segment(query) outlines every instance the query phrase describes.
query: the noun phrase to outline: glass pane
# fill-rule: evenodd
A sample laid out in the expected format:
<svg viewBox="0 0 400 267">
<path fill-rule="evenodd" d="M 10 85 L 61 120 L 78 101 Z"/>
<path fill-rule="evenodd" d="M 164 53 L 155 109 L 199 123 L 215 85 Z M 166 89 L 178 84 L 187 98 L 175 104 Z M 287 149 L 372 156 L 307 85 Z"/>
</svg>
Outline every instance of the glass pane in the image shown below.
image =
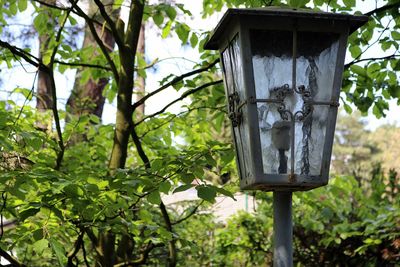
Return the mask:
<svg viewBox="0 0 400 267">
<path fill-rule="evenodd" d="M 335 71 L 338 46 L 338 34 L 302 32 L 297 32 L 296 81 L 296 91 L 292 87 L 293 62 L 292 58 L 293 44 L 293 33 L 289 31 L 267 31 L 255 30 L 250 32 L 253 68 L 256 93 L 256 98 L 274 100 L 276 103 L 266 102 L 257 102 L 264 173 L 289 173 L 291 169 L 291 155 L 290 138 L 294 131 L 294 170 L 295 174 L 312 175 L 320 175 L 322 156 L 326 132 L 326 125 L 329 107 L 328 103 L 331 99 L 333 82 Z"/>
<path fill-rule="evenodd" d="M 296 76 L 297 86 L 302 86 L 309 95 L 306 98 L 313 101 L 326 102 L 320 106 L 317 102 L 308 113 L 306 117 L 296 122 L 295 133 L 295 173 L 307 175 L 320 175 L 322 158 L 326 132 L 326 125 L 328 120 L 329 102 L 331 101 L 333 82 L 335 72 L 338 47 L 338 35 L 330 33 L 299 32 L 297 43 Z M 302 98 L 300 102 L 301 106 L 297 110 L 305 110 L 307 105 Z"/>
<path fill-rule="evenodd" d="M 255 86 L 257 99 L 276 99 L 278 94 L 283 93 L 291 87 L 292 79 L 292 32 L 286 31 L 267 31 L 255 30 L 250 32 L 252 57 Z M 282 116 L 278 110 L 279 105 L 268 103 L 257 103 L 259 124 L 260 128 L 260 138 L 264 173 L 287 173 L 290 167 L 289 160 L 285 166 L 285 162 L 290 154 L 290 149 L 281 151 L 277 148 L 272 137 L 272 131 L 274 124 L 283 120 Z M 289 107 L 294 103 L 293 98 L 293 94 L 286 96 L 285 102 Z"/>
<path fill-rule="evenodd" d="M 230 43 L 228 47 L 222 52 L 223 69 L 225 84 L 229 96 L 236 94 L 238 95 L 239 103 L 234 103 L 237 105 L 246 100 L 245 95 L 243 77 L 243 71 L 238 36 L 236 36 Z M 250 171 L 250 163 L 249 161 L 250 157 L 248 129 L 248 123 L 245 119 L 247 116 L 247 110 L 245 107 L 241 109 L 242 115 L 241 123 L 237 126 L 233 127 L 233 131 L 238 157 L 239 168 L 243 176 L 246 176 Z"/>
<path fill-rule="evenodd" d="M 297 51 L 297 85 L 303 85 L 311 91 L 312 96 L 315 101 L 331 101 L 332 88 L 336 65 L 336 60 L 338 49 L 338 41 L 339 35 L 330 33 L 298 32 Z"/>
</svg>

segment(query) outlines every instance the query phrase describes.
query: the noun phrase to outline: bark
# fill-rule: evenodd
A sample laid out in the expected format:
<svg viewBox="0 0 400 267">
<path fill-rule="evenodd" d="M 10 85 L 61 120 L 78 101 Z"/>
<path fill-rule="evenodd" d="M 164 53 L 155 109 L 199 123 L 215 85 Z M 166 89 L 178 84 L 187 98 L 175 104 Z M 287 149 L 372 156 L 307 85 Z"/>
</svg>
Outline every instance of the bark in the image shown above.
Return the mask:
<svg viewBox="0 0 400 267">
<path fill-rule="evenodd" d="M 52 100 L 51 79 L 49 73 L 39 69 L 38 76 L 38 81 L 36 95 L 36 107 L 38 111 L 43 112 L 48 111 L 46 110 L 51 110 L 53 104 Z M 46 33 L 39 36 L 39 58 L 41 59 L 44 52 L 48 50 L 51 37 L 50 33 Z M 48 126 L 45 123 L 38 121 L 37 126 L 40 130 L 46 131 Z M 40 8 L 49 12 L 50 12 L 50 8 L 40 3 Z M 51 5 L 56 5 L 56 0 L 48 0 L 45 2 Z"/>
<path fill-rule="evenodd" d="M 86 83 L 81 83 L 82 73 L 86 69 L 81 67 L 77 72 L 73 89 L 67 103 L 67 110 L 71 115 L 93 114 L 101 118 L 105 101 L 105 97 L 103 95 L 103 90 L 109 81 L 108 77 L 104 77 L 97 80 L 90 78 Z M 111 31 L 107 27 L 103 27 L 96 23 L 94 26 L 98 35 L 100 36 L 102 42 L 109 52 L 113 51 L 115 43 L 114 37 Z M 97 44 L 88 26 L 86 24 L 84 36 L 83 47 L 97 47 Z M 97 5 L 93 1 L 89 1 L 89 16 L 102 23 L 104 22 L 104 18 L 99 14 Z M 112 4 L 115 0 L 108 0 L 103 2 L 110 17 L 115 21 L 119 15 L 119 9 L 112 10 Z"/>
<path fill-rule="evenodd" d="M 132 0 L 130 7 L 130 12 L 126 31 L 124 33 L 124 23 L 119 19 L 115 25 L 112 21 L 108 22 L 118 46 L 119 51 L 120 65 L 117 82 L 118 87 L 117 96 L 117 105 L 116 122 L 114 136 L 113 146 L 109 163 L 109 167 L 111 172 L 119 168 L 124 168 L 126 162 L 129 139 L 131 133 L 133 129 L 133 124 L 132 117 L 133 113 L 132 102 L 132 97 L 134 85 L 134 73 L 135 59 L 143 16 L 144 4 L 142 0 Z M 108 257 L 119 261 L 124 260 L 131 260 L 133 256 L 131 252 L 134 244 L 129 240 L 129 236 L 123 236 L 120 242 L 128 244 L 124 249 L 115 250 L 115 240 L 108 240 L 106 244 L 108 248 L 112 246 L 113 250 L 107 250 Z M 112 266 L 116 263 L 100 257 L 99 259 L 101 266 Z M 104 238 L 104 234 L 100 234 L 99 239 Z M 106 251 L 101 248 L 101 251 Z"/>
<path fill-rule="evenodd" d="M 144 5 L 143 1 L 139 0 L 134 0 L 131 4 L 131 9 L 127 29 L 123 35 L 123 24 L 121 20 L 118 21 L 117 26 L 120 33 L 119 35 L 125 37 L 123 41 L 124 45 L 119 48 L 119 54 L 121 66 L 120 68 L 117 99 L 116 129 L 114 135 L 114 142 L 109 167 L 112 170 L 125 167 L 129 137 L 133 127 L 132 116 L 133 111 L 132 104 L 132 94 L 134 82 L 134 65 L 137 47 L 142 20 Z"/>
<path fill-rule="evenodd" d="M 136 80 L 136 101 L 140 101 L 143 97 L 145 93 L 145 78 L 140 76 L 138 76 Z M 137 53 L 141 54 L 144 58 L 145 52 L 145 24 L 142 24 L 141 27 L 138 44 L 137 51 Z M 136 117 L 141 118 L 144 116 L 145 110 L 145 106 L 146 105 L 142 104 L 135 109 L 136 115 Z"/>
</svg>

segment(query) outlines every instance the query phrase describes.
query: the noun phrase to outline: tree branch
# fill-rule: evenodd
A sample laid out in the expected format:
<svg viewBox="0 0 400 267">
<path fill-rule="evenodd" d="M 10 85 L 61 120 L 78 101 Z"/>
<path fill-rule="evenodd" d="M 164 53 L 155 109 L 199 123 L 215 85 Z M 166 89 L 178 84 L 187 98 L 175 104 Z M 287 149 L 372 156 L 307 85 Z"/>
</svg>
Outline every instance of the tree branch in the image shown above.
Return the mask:
<svg viewBox="0 0 400 267">
<path fill-rule="evenodd" d="M 119 80 L 119 75 L 116 67 L 114 62 L 111 58 L 107 49 L 103 42 L 97 33 L 97 32 L 93 24 L 91 19 L 89 17 L 80 7 L 76 5 L 75 8 L 80 16 L 85 19 L 86 22 L 96 42 L 99 46 L 108 63 L 109 64 L 117 84 Z M 71 4 L 74 0 L 70 0 Z"/>
<path fill-rule="evenodd" d="M 122 47 L 124 45 L 120 35 L 116 27 L 116 25 L 115 23 L 107 13 L 104 6 L 101 2 L 100 0 L 94 0 L 94 1 L 98 7 L 101 14 L 104 19 L 109 26 L 110 29 L 113 35 L 115 42 L 117 43 L 118 47 Z"/>
<path fill-rule="evenodd" d="M 68 62 L 56 60 L 54 60 L 54 64 L 55 63 L 62 65 L 70 66 L 75 67 L 85 67 L 101 69 L 109 71 L 111 71 L 111 68 L 109 67 L 93 64 L 88 63 L 72 62 Z"/>
<path fill-rule="evenodd" d="M 222 83 L 222 80 L 218 80 L 216 81 L 210 82 L 202 85 L 196 88 L 189 90 L 184 93 L 178 98 L 169 103 L 163 108 L 159 111 L 147 116 L 144 118 L 135 123 L 135 127 L 136 126 L 148 119 L 156 116 L 162 113 L 167 109 L 174 104 L 195 93 L 207 87 L 218 84 Z"/>
<path fill-rule="evenodd" d="M 43 71 L 48 71 L 47 67 L 41 63 L 41 61 L 37 58 L 29 53 L 19 48 L 1 40 L 0 41 L 0 46 L 9 50 L 14 56 L 18 56 L 22 58 L 27 62 Z M 34 60 L 31 59 L 33 58 Z"/>
<path fill-rule="evenodd" d="M 389 26 L 392 20 L 391 18 L 387 24 L 386 26 L 382 31 L 378 37 L 374 42 L 368 44 L 368 46 L 354 58 L 352 62 L 348 63 L 349 65 L 353 64 L 353 62 L 357 61 L 364 53 L 374 45 L 381 40 L 381 38 L 385 31 L 389 29 Z"/>
<path fill-rule="evenodd" d="M 83 245 L 83 240 L 84 232 L 82 231 L 79 235 L 74 245 L 74 250 L 70 252 L 67 256 L 68 260 L 67 265 L 68 267 L 71 266 L 71 267 L 74 266 L 73 262 L 72 262 L 73 260 L 76 256 L 80 249 Z"/>
<path fill-rule="evenodd" d="M 389 4 L 375 9 L 364 14 L 364 15 L 369 16 L 371 16 L 375 14 L 378 14 L 391 9 L 398 8 L 400 7 L 400 2 L 396 2 L 396 3 Z"/>
<path fill-rule="evenodd" d="M 64 11 L 66 11 L 70 8 L 60 7 L 56 5 L 49 4 L 47 1 L 37 0 L 33 0 L 31 1 L 36 2 L 44 6 L 46 6 L 50 8 L 56 9 Z"/>
<path fill-rule="evenodd" d="M 131 266 L 145 264 L 148 258 L 149 253 L 155 248 L 157 247 L 161 247 L 164 245 L 160 243 L 159 244 L 155 244 L 151 242 L 149 242 L 146 246 L 146 247 L 142 252 L 139 258 L 135 260 L 119 263 L 113 266 L 114 267 L 129 267 Z"/>
<path fill-rule="evenodd" d="M 176 243 L 175 245 L 176 241 L 173 236 L 172 238 L 173 239 L 169 241 L 169 249 L 168 266 L 171 267 L 176 266 L 177 258 Z M 166 225 L 166 229 L 172 234 L 173 234 L 173 231 L 171 221 L 166 208 L 163 202 L 161 201 L 160 205 L 159 205 L 164 221 Z"/>
<path fill-rule="evenodd" d="M 137 46 L 139 38 L 143 15 L 144 9 L 144 4 L 145 0 L 132 0 L 131 2 L 127 28 L 125 35 L 124 43 L 130 51 L 132 56 L 135 58 L 136 54 Z"/>
<path fill-rule="evenodd" d="M 184 114 L 188 114 L 196 110 L 205 109 L 218 110 L 218 111 L 227 113 L 228 112 L 224 109 L 225 107 L 226 106 L 213 107 L 203 106 L 199 106 L 201 107 L 188 108 L 188 109 L 177 114 L 172 114 L 170 118 L 169 118 L 165 121 L 150 129 L 149 129 L 145 132 L 139 137 L 140 139 L 144 137 L 150 132 L 158 129 L 174 120 L 176 118 Z"/>
<path fill-rule="evenodd" d="M 6 251 L 1 248 L 0 249 L 0 256 L 4 258 L 11 263 L 11 266 L 18 267 L 26 267 L 26 265 L 19 262 L 18 259 L 7 253 Z"/>
<path fill-rule="evenodd" d="M 353 61 L 344 65 L 344 69 L 348 69 L 351 65 L 356 64 L 360 62 L 367 61 L 371 61 L 382 60 L 393 59 L 397 57 L 400 57 L 400 54 L 392 54 L 392 55 L 381 57 L 371 58 L 367 58 L 356 60 Z"/>
<path fill-rule="evenodd" d="M 193 75 L 203 72 L 211 68 L 216 65 L 219 61 L 219 59 L 217 59 L 209 65 L 199 69 L 192 71 L 176 77 L 172 80 L 159 88 L 150 93 L 149 93 L 133 104 L 133 109 L 135 109 L 139 106 L 141 105 L 149 98 L 160 92 L 182 80 Z"/>
<path fill-rule="evenodd" d="M 171 223 L 173 225 L 179 224 L 180 223 L 188 219 L 196 213 L 199 207 L 203 204 L 204 200 L 202 200 L 199 204 L 194 207 L 186 216 L 176 221 Z"/>
<path fill-rule="evenodd" d="M 70 8 L 64 7 L 62 7 L 55 5 L 50 4 L 45 1 L 39 0 L 33 0 L 31 1 L 36 2 L 44 6 L 46 6 L 50 8 L 56 9 L 64 11 L 66 11 Z M 89 18 L 90 20 L 91 21 L 100 26 L 102 26 L 102 22 L 101 24 L 99 21 Z M 77 12 L 78 11 L 73 10 L 71 12 L 79 16 L 81 15 Z"/>
<path fill-rule="evenodd" d="M 58 111 L 57 104 L 57 97 L 56 86 L 54 78 L 54 71 L 53 69 L 55 57 L 57 53 L 59 47 L 60 41 L 61 43 L 62 32 L 67 21 L 70 13 L 74 8 L 79 0 L 74 0 L 76 1 L 71 0 L 71 7 L 67 11 L 58 31 L 55 40 L 57 45 L 53 49 L 50 59 L 50 62 L 48 68 L 48 74 L 50 78 L 51 86 L 52 104 L 52 108 L 54 119 L 56 125 L 56 129 L 59 140 L 58 142 L 60 150 L 57 154 L 56 164 L 55 169 L 57 170 L 61 167 L 61 163 L 64 155 L 65 147 L 63 140 L 62 133 Z"/>
<path fill-rule="evenodd" d="M 142 145 L 136 131 L 135 127 L 133 125 L 131 132 L 131 136 L 134 143 L 138 152 L 139 156 L 142 160 L 146 168 L 146 169 L 150 169 L 150 161 L 143 149 Z"/>
</svg>

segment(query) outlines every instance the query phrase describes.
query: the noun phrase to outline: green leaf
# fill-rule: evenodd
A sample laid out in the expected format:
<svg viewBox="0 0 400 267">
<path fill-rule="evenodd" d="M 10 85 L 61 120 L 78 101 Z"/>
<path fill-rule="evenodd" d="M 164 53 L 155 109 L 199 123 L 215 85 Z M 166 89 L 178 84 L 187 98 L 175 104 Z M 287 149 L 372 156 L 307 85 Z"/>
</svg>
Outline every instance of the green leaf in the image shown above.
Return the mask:
<svg viewBox="0 0 400 267">
<path fill-rule="evenodd" d="M 344 110 L 349 114 L 351 114 L 353 111 L 351 107 L 351 106 L 346 103 L 344 103 Z"/>
<path fill-rule="evenodd" d="M 20 11 L 21 12 L 25 11 L 27 8 L 27 0 L 18 0 L 18 8 Z"/>
<path fill-rule="evenodd" d="M 224 189 L 224 188 L 215 187 L 215 190 L 219 193 L 223 195 L 227 196 L 235 200 L 236 200 L 233 194 L 231 194 L 233 193 L 229 191 Z"/>
<path fill-rule="evenodd" d="M 36 230 L 32 232 L 32 237 L 33 235 L 34 240 L 39 241 L 37 240 L 43 239 L 43 229 L 36 229 Z"/>
<path fill-rule="evenodd" d="M 168 194 L 171 187 L 171 185 L 169 181 L 166 181 L 162 182 L 159 186 L 159 191 L 163 193 Z"/>
<path fill-rule="evenodd" d="M 161 37 L 164 39 L 167 37 L 168 37 L 169 34 L 172 26 L 172 21 L 169 21 L 165 26 L 162 31 Z"/>
<path fill-rule="evenodd" d="M 164 20 L 164 16 L 160 13 L 158 12 L 154 14 L 153 15 L 152 17 L 154 22 L 157 26 L 161 26 L 161 24 L 162 24 Z"/>
<path fill-rule="evenodd" d="M 39 13 L 35 18 L 34 17 L 33 24 L 36 30 L 40 33 L 44 32 L 46 29 L 47 21 L 48 17 L 43 13 Z"/>
<path fill-rule="evenodd" d="M 392 42 L 384 41 L 386 42 L 382 42 L 381 45 L 382 50 L 384 51 L 388 50 L 392 45 Z"/>
<path fill-rule="evenodd" d="M 69 16 L 68 19 L 70 24 L 73 26 L 77 24 L 77 20 L 72 16 Z"/>
<path fill-rule="evenodd" d="M 159 234 L 162 239 L 167 240 L 167 241 L 172 239 L 173 236 L 172 233 L 165 229 L 166 228 L 161 227 L 157 229 L 157 233 Z"/>
<path fill-rule="evenodd" d="M 195 186 L 196 185 L 190 184 L 184 184 L 186 185 L 182 185 L 176 188 L 173 192 L 174 193 L 182 192 L 187 190 Z"/>
<path fill-rule="evenodd" d="M 190 39 L 190 43 L 193 49 L 197 44 L 198 42 L 198 38 L 196 34 L 194 33 L 193 32 Z"/>
<path fill-rule="evenodd" d="M 160 195 L 158 191 L 154 191 L 150 193 L 147 197 L 147 199 L 150 203 L 158 205 L 161 203 L 161 199 Z"/>
<path fill-rule="evenodd" d="M 166 11 L 167 14 L 171 21 L 175 20 L 177 13 L 174 7 L 170 6 L 167 6 Z"/>
<path fill-rule="evenodd" d="M 16 3 L 17 2 L 12 2 L 14 3 L 10 3 L 9 7 L 9 11 L 10 11 L 12 15 L 16 15 L 18 11 L 18 7 Z"/>
<path fill-rule="evenodd" d="M 392 31 L 391 34 L 392 38 L 395 40 L 400 40 L 400 32 L 399 32 L 395 30 L 396 31 Z"/>
<path fill-rule="evenodd" d="M 66 261 L 66 252 L 64 246 L 55 239 L 54 238 L 50 238 L 49 241 L 50 245 L 55 253 L 60 267 L 62 267 L 65 265 Z"/>
<path fill-rule="evenodd" d="M 190 184 L 194 179 L 196 177 L 191 173 L 183 173 L 181 176 L 181 181 L 186 184 Z"/>
<path fill-rule="evenodd" d="M 39 256 L 42 255 L 44 250 L 48 248 L 49 243 L 48 240 L 44 239 L 40 239 L 42 240 L 39 240 L 34 243 L 33 244 L 33 249 Z"/>
<path fill-rule="evenodd" d="M 183 81 L 179 81 L 179 82 L 173 84 L 172 87 L 177 91 L 179 91 L 182 87 L 183 89 L 184 84 Z"/>
<path fill-rule="evenodd" d="M 19 213 L 19 217 L 21 221 L 23 221 L 29 217 L 36 215 L 40 210 L 40 208 L 36 208 L 36 207 L 34 208 L 29 208 Z"/>
<path fill-rule="evenodd" d="M 22 88 L 18 87 L 13 90 L 14 93 L 21 93 L 27 100 L 31 100 L 32 98 L 32 91 L 26 88 Z"/>
<path fill-rule="evenodd" d="M 379 119 L 382 118 L 382 112 L 380 108 L 378 107 L 379 106 L 375 104 L 373 107 L 373 113 L 376 117 L 377 118 Z"/>
<path fill-rule="evenodd" d="M 356 1 L 354 0 L 343 0 L 343 4 L 344 3 L 346 7 L 354 7 L 356 3 Z"/>
<path fill-rule="evenodd" d="M 352 65 L 350 68 L 353 72 L 357 74 L 362 76 L 366 76 L 366 71 L 363 67 L 356 65 Z"/>
<path fill-rule="evenodd" d="M 349 50 L 351 54 L 352 57 L 355 58 L 359 57 L 362 53 L 362 51 L 360 47 L 355 45 L 351 45 L 353 46 L 350 46 Z"/>
<path fill-rule="evenodd" d="M 186 44 L 188 39 L 190 29 L 187 28 L 189 27 L 185 24 L 177 24 L 176 27 L 176 32 L 179 38 L 182 42 L 184 44 Z"/>
<path fill-rule="evenodd" d="M 196 187 L 198 197 L 211 203 L 213 203 L 215 202 L 216 192 L 217 194 L 215 187 L 201 185 Z"/>
</svg>

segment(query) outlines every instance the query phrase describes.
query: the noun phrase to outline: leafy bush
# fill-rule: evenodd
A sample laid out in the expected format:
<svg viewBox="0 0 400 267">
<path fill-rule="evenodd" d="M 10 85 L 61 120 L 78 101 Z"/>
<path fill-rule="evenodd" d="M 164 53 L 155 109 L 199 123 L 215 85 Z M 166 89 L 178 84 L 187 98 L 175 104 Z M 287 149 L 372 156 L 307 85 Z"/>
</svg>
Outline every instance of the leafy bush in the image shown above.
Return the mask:
<svg viewBox="0 0 400 267">
<path fill-rule="evenodd" d="M 294 232 L 294 262 L 299 266 L 394 266 L 400 263 L 400 201 L 398 197 L 399 187 L 399 177 L 396 172 L 391 172 L 389 176 L 384 176 L 380 167 L 376 166 L 370 178 L 364 180 L 369 181 L 370 186 L 362 186 L 361 182 L 350 176 L 338 176 L 333 178 L 328 186 L 306 192 L 295 193 L 293 200 Z M 185 251 L 186 256 L 181 262 L 181 266 L 272 266 L 272 235 L 273 231 L 272 208 L 272 193 L 258 193 L 259 205 L 255 213 L 242 212 L 228 220 L 225 225 L 218 224 L 209 217 L 200 215 L 193 218 L 184 225 L 180 232 L 181 237 L 196 242 L 199 249 L 192 249 Z"/>
</svg>

